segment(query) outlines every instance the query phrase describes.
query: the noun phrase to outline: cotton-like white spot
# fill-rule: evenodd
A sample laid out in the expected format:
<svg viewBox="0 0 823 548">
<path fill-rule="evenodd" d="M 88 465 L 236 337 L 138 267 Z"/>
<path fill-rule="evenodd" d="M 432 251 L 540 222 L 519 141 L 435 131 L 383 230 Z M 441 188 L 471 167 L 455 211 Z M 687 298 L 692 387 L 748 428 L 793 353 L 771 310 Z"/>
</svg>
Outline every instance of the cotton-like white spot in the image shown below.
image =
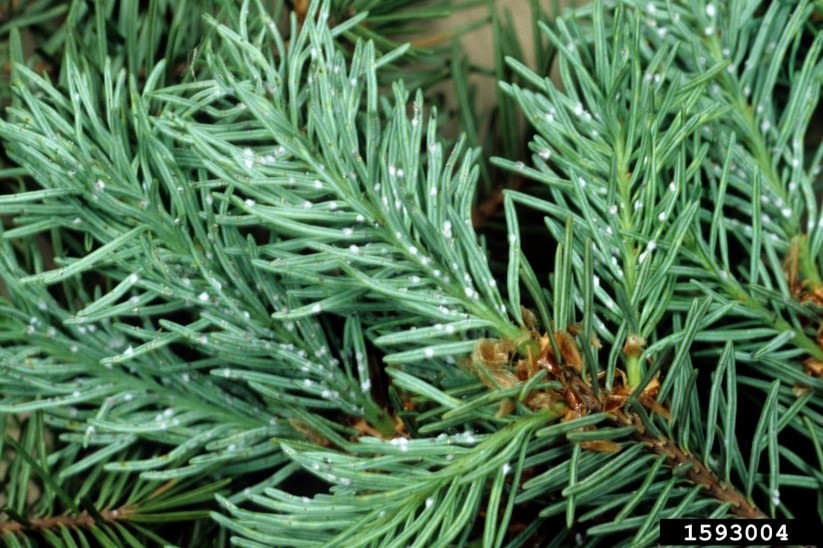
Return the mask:
<svg viewBox="0 0 823 548">
<path fill-rule="evenodd" d="M 775 489 L 770 491 L 770 497 L 771 503 L 775 506 L 779 506 L 781 502 L 780 495 L 780 491 L 777 489 Z"/>
<path fill-rule="evenodd" d="M 349 246 L 349 251 L 354 254 L 359 254 L 360 252 L 360 248 L 356 245 L 353 244 Z"/>
<path fill-rule="evenodd" d="M 608 209 L 608 213 L 611 215 L 616 215 L 618 211 L 618 209 L 617 205 L 610 205 Z"/>
<path fill-rule="evenodd" d="M 205 302 L 209 300 L 209 296 L 208 293 L 204 292 L 202 292 L 198 297 L 199 300 L 203 302 Z"/>
<path fill-rule="evenodd" d="M 704 30 L 704 34 L 707 36 L 714 34 L 714 27 L 712 26 L 707 26 Z"/>
<path fill-rule="evenodd" d="M 425 504 L 426 508 L 430 508 L 433 505 L 434 501 L 432 497 L 428 497 L 425 502 Z"/>
<path fill-rule="evenodd" d="M 542 149 L 539 154 L 541 158 L 545 161 L 549 160 L 551 156 L 551 151 L 548 149 Z"/>
<path fill-rule="evenodd" d="M 583 114 L 584 110 L 582 103 L 577 103 L 577 104 L 574 108 L 574 113 L 576 116 L 580 116 Z"/>
<path fill-rule="evenodd" d="M 390 442 L 391 445 L 398 446 L 402 452 L 408 452 L 408 439 L 401 437 L 397 438 L 393 438 Z"/>
<path fill-rule="evenodd" d="M 365 221 L 365 218 L 362 214 L 358 214 L 356 217 L 356 221 L 359 223 L 361 223 Z"/>
<path fill-rule="evenodd" d="M 427 348 L 424 350 L 424 354 L 426 358 L 432 358 L 434 355 L 434 350 L 431 348 Z"/>
<path fill-rule="evenodd" d="M 248 207 L 252 207 L 255 206 L 256 202 L 252 199 L 247 199 L 246 198 L 245 203 Z"/>
<path fill-rule="evenodd" d="M 445 238 L 450 238 L 452 237 L 452 224 L 449 220 L 445 221 L 444 220 L 442 232 Z"/>
<path fill-rule="evenodd" d="M 511 472 L 512 468 L 510 464 L 509 463 L 505 463 L 502 468 L 502 472 L 504 476 L 509 474 Z"/>
<path fill-rule="evenodd" d="M 253 150 L 249 148 L 245 148 L 242 152 L 244 166 L 248 169 L 250 169 L 253 167 L 255 160 L 255 155 Z"/>
<path fill-rule="evenodd" d="M 313 305 L 312 309 L 311 309 L 313 313 L 317 313 L 321 312 L 322 308 L 322 306 L 318 303 L 314 305 Z"/>
<path fill-rule="evenodd" d="M 709 17 L 715 17 L 717 12 L 716 7 L 712 4 L 708 4 L 705 9 L 706 15 Z"/>
<path fill-rule="evenodd" d="M 415 246 L 410 246 L 408 249 L 409 253 L 410 253 L 413 255 L 418 255 L 419 251 Z"/>
</svg>

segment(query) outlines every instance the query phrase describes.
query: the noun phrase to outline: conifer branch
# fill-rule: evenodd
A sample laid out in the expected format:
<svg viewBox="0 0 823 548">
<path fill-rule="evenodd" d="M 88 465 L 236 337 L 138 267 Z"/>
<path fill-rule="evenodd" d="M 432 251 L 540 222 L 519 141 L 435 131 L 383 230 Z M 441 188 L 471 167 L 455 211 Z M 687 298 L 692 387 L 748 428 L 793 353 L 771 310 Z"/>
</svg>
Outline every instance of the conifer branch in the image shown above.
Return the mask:
<svg viewBox="0 0 823 548">
<path fill-rule="evenodd" d="M 667 435 L 653 432 L 645 426 L 646 421 L 626 403 L 629 399 L 628 386 L 618 386 L 610 390 L 600 387 L 595 390 L 591 381 L 584 379 L 581 373 L 587 369 L 581 361 L 580 352 L 570 334 L 557 332 L 553 335 L 556 340 L 564 341 L 561 347 L 562 360 L 558 362 L 551 357 L 551 349 L 548 343 L 548 337 L 544 337 L 544 347 L 540 354 L 528 368 L 532 370 L 547 369 L 550 378 L 557 378 L 563 387 L 551 398 L 557 402 L 563 402 L 568 411 L 566 417 L 583 417 L 606 412 L 612 424 L 619 428 L 627 427 L 634 430 L 633 438 L 645 446 L 653 453 L 665 457 L 665 463 L 675 473 L 702 487 L 706 492 L 719 501 L 731 503 L 731 512 L 742 518 L 767 518 L 766 514 L 739 492 L 734 485 L 721 481 L 716 474 L 695 456 L 681 448 Z M 671 421 L 670 412 L 655 400 L 660 386 L 655 382 L 635 398 L 631 405 L 641 405 L 653 413 L 662 415 Z M 582 442 L 585 447 L 605 451 L 619 450 L 621 446 L 588 441 Z"/>
<path fill-rule="evenodd" d="M 425 22 L 472 2 L 235 0 L 118 2 L 13 2 L 0 29 L 0 83 L 2 159 L 0 205 L 0 412 L 21 434 L 0 442 L 7 521 L 0 522 L 2 540 L 117 544 L 184 544 L 400 546 L 405 545 L 655 545 L 660 518 L 815 516 L 785 490 L 823 488 L 818 462 L 823 459 L 823 329 L 820 325 L 823 218 L 818 192 L 823 145 L 806 135 L 821 97 L 823 37 L 813 2 L 598 0 L 552 20 L 531 0 L 538 62 L 527 67 L 518 35 L 502 13 L 431 35 Z M 461 47 L 443 41 L 486 22 L 492 31 L 498 103 L 494 113 L 476 112 Z M 461 136 L 453 142 L 441 137 L 452 121 L 433 86 L 453 77 Z M 32 480 L 44 493 L 33 502 L 25 496 Z M 23 44 L 28 35 L 43 45 L 32 54 Z M 189 521 L 183 533 L 161 524 Z M 560 83 L 547 78 L 555 60 Z"/>
</svg>

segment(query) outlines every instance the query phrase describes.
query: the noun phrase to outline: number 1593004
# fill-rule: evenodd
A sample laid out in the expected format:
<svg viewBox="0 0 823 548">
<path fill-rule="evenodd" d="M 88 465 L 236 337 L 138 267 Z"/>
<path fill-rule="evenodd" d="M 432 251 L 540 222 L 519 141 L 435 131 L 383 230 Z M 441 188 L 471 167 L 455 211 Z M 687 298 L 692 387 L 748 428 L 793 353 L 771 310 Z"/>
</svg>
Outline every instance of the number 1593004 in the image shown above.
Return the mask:
<svg viewBox="0 0 823 548">
<path fill-rule="evenodd" d="M 665 519 L 660 522 L 660 544 L 677 545 L 742 545 L 765 544 L 779 545 L 790 544 L 816 544 L 823 536 L 823 532 L 816 527 L 805 527 L 796 520 L 764 519 Z"/>
</svg>

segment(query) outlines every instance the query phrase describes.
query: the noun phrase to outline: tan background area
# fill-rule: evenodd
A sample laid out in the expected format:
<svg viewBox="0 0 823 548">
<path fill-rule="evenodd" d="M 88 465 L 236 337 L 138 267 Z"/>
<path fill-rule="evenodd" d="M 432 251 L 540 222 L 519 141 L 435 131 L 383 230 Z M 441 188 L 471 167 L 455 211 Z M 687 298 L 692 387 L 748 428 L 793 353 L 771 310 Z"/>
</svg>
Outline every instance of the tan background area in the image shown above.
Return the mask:
<svg viewBox="0 0 823 548">
<path fill-rule="evenodd" d="M 493 4 L 501 16 L 507 9 L 514 21 L 527 64 L 533 67 L 534 57 L 532 42 L 532 12 L 529 0 L 494 0 Z M 492 30 L 489 24 L 482 28 L 467 34 L 462 38 L 462 43 L 471 63 L 490 68 L 494 65 L 493 54 Z M 483 19 L 488 13 L 488 6 L 480 6 L 469 9 L 457 11 L 449 18 L 437 22 L 434 33 L 442 32 L 464 23 Z M 483 79 L 482 83 L 477 90 L 477 104 L 479 112 L 487 110 L 495 101 L 496 90 L 490 79 Z M 543 11 L 550 14 L 552 5 L 556 3 L 549 0 L 541 0 L 539 4 Z M 560 0 L 561 12 L 569 4 L 569 0 Z"/>
</svg>

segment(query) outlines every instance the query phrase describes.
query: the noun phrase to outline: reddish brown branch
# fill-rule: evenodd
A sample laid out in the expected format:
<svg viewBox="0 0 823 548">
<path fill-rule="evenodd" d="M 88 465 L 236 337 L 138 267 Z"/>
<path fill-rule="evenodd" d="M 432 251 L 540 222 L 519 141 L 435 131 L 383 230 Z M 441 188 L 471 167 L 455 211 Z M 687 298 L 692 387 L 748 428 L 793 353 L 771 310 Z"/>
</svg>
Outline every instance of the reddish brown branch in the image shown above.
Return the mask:
<svg viewBox="0 0 823 548">
<path fill-rule="evenodd" d="M 666 456 L 666 463 L 671 469 L 688 468 L 684 476 L 691 482 L 701 486 L 713 497 L 722 502 L 731 502 L 731 512 L 739 517 L 752 519 L 769 517 L 733 486 L 721 481 L 714 472 L 707 467 L 696 457 L 683 451 L 671 439 L 655 437 L 644 429 L 637 415 L 627 413 L 622 409 L 614 414 L 614 422 L 620 426 L 634 425 L 637 429 L 634 437 L 648 446 L 653 453 Z"/>
<path fill-rule="evenodd" d="M 22 533 L 26 531 L 38 531 L 56 529 L 60 527 L 79 528 L 87 528 L 96 524 L 95 519 L 87 512 L 85 511 L 76 515 L 52 516 L 41 518 L 29 518 L 30 527 L 15 521 L 0 522 L 0 535 L 6 532 L 17 533 Z M 122 521 L 127 520 L 132 510 L 126 506 L 120 509 L 100 511 L 100 515 L 108 522 Z"/>
<path fill-rule="evenodd" d="M 614 424 L 619 427 L 630 426 L 635 428 L 634 438 L 647 446 L 653 453 L 665 456 L 667 465 L 673 469 L 686 469 L 684 477 L 695 484 L 699 485 L 718 501 L 731 503 L 731 512 L 742 518 L 765 518 L 769 517 L 733 486 L 720 480 L 717 475 L 696 457 L 684 451 L 671 439 L 657 437 L 646 430 L 639 415 L 626 409 L 625 405 L 631 393 L 630 389 L 621 382 L 609 392 L 602 388 L 597 395 L 591 385 L 581 374 L 584 368 L 574 339 L 565 333 L 557 332 L 555 336 L 561 349 L 562 363 L 554 361 L 548 342 L 544 342 L 542 352 L 534 361 L 535 366 L 549 371 L 549 377 L 559 380 L 564 387 L 557 397 L 563 400 L 569 411 L 564 419 L 570 419 L 592 413 L 605 412 L 609 413 Z M 655 400 L 659 386 L 655 380 L 638 398 L 639 403 L 654 413 L 668 417 L 668 410 Z M 613 450 L 607 444 L 597 450 Z"/>
</svg>

